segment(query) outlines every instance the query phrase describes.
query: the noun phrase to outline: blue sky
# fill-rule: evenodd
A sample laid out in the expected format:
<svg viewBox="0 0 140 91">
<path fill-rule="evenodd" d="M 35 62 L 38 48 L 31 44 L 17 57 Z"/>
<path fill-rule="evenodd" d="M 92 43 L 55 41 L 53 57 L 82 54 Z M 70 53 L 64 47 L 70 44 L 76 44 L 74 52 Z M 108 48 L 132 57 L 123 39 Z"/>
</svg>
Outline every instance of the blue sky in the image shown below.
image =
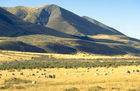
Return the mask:
<svg viewBox="0 0 140 91">
<path fill-rule="evenodd" d="M 0 0 L 0 6 L 12 7 L 17 6 L 24 6 L 33 7 L 40 6 L 48 4 L 55 4 L 60 6 L 81 16 L 88 16 L 101 22 L 109 26 L 114 28 L 127 35 L 132 37 L 140 39 L 140 0 Z"/>
</svg>

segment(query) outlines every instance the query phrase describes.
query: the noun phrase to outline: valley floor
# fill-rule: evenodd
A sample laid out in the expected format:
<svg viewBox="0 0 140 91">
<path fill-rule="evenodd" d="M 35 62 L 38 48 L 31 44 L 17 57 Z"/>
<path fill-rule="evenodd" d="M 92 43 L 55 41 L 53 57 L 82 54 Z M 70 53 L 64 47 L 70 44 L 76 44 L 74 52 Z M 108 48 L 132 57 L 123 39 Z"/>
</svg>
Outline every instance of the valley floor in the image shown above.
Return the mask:
<svg viewBox="0 0 140 91">
<path fill-rule="evenodd" d="M 2 75 L 0 79 L 0 91 L 20 91 L 18 90 L 25 91 L 139 91 L 140 89 L 140 66 L 121 66 L 117 68 L 106 68 L 102 67 L 96 68 L 85 68 L 71 69 L 57 68 L 49 69 L 51 68 L 43 69 L 34 69 L 16 70 L 1 70 L 0 73 Z M 46 76 L 54 74 L 57 77 L 53 78 L 45 78 L 43 74 L 40 73 L 46 73 Z M 36 84 L 32 84 L 32 81 L 37 81 L 37 83 Z M 23 75 L 19 75 L 21 74 L 18 72 L 23 72 Z M 29 75 L 30 74 L 35 74 L 35 76 Z M 13 72 L 16 75 L 12 75 Z"/>
<path fill-rule="evenodd" d="M 57 54 L 37 53 L 23 52 L 5 51 L 1 50 L 0 55 L 0 91 L 140 91 L 140 63 L 139 61 L 140 57 L 136 56 L 127 55 L 123 56 L 101 56 L 84 54 L 68 55 Z M 55 77 L 53 78 L 49 77 L 49 75 L 54 75 Z"/>
</svg>

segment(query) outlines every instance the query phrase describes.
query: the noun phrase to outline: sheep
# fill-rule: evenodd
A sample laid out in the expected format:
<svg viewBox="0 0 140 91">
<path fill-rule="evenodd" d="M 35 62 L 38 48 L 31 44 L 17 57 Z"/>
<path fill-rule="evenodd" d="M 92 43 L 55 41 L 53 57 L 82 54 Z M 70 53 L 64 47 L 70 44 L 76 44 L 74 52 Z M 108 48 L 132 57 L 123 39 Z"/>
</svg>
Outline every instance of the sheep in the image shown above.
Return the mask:
<svg viewBox="0 0 140 91">
<path fill-rule="evenodd" d="M 0 74 L 0 79 L 2 76 L 2 74 Z"/>
<path fill-rule="evenodd" d="M 102 71 L 105 72 L 104 68 Z"/>
<path fill-rule="evenodd" d="M 39 75 L 46 75 L 46 73 L 42 73 Z"/>
<path fill-rule="evenodd" d="M 31 75 L 25 75 L 25 77 L 29 77 Z"/>
<path fill-rule="evenodd" d="M 111 71 L 114 71 L 114 69 L 111 69 Z"/>
<path fill-rule="evenodd" d="M 15 75 L 15 73 L 12 73 L 12 75 Z"/>
<path fill-rule="evenodd" d="M 128 74 L 132 73 L 128 70 L 125 72 Z"/>
<path fill-rule="evenodd" d="M 20 75 L 23 75 L 23 72 L 19 72 Z"/>
<path fill-rule="evenodd" d="M 110 71 L 111 74 L 114 72 Z"/>
<path fill-rule="evenodd" d="M 89 68 L 88 66 L 87 70 L 91 69 Z"/>
<path fill-rule="evenodd" d="M 38 82 L 36 81 L 32 81 L 32 84 L 36 84 Z"/>
<path fill-rule="evenodd" d="M 99 71 L 97 68 L 96 71 Z"/>
<path fill-rule="evenodd" d="M 46 69 L 43 70 L 46 71 Z"/>
<path fill-rule="evenodd" d="M 5 77 L 7 77 L 7 74 L 5 74 Z"/>
<path fill-rule="evenodd" d="M 45 74 L 44 77 L 44 78 L 48 78 Z"/>
<path fill-rule="evenodd" d="M 53 78 L 57 77 L 53 74 L 52 77 Z"/>
<path fill-rule="evenodd" d="M 40 76 L 37 77 L 40 78 Z"/>
<path fill-rule="evenodd" d="M 45 75 L 42 73 L 40 73 L 40 75 Z"/>
<path fill-rule="evenodd" d="M 140 72 L 137 68 L 136 72 Z"/>
<path fill-rule="evenodd" d="M 86 71 L 87 72 L 89 72 L 89 68 L 90 70 L 89 66 Z"/>
<path fill-rule="evenodd" d="M 39 71 L 36 71 L 36 73 L 39 73 Z"/>
<path fill-rule="evenodd" d="M 109 74 L 107 73 L 102 74 L 105 75 L 105 76 Z"/>
<path fill-rule="evenodd" d="M 35 76 L 35 74 L 33 73 L 30 75 Z"/>
<path fill-rule="evenodd" d="M 94 76 L 98 76 L 100 74 L 98 73 L 94 73 Z"/>
<path fill-rule="evenodd" d="M 52 75 L 49 75 L 49 78 L 52 78 Z"/>
</svg>

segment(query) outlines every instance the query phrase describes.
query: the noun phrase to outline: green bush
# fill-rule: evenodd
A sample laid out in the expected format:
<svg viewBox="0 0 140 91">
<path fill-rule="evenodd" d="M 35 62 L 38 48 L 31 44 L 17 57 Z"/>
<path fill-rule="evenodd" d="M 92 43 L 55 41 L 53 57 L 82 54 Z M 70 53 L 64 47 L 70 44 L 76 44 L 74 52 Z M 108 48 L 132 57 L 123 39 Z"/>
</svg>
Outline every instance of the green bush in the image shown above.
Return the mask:
<svg viewBox="0 0 140 91">
<path fill-rule="evenodd" d="M 73 60 L 67 59 L 69 60 L 61 59 L 45 59 L 47 60 L 44 60 L 40 61 L 42 60 L 26 61 L 17 61 L 5 62 L 1 62 L 0 65 L 0 70 L 10 70 L 11 72 L 15 70 L 13 69 L 19 69 L 17 70 L 24 69 L 34 69 L 49 68 L 78 68 L 80 67 L 85 68 L 90 67 L 88 68 L 95 67 L 108 67 L 106 68 L 113 67 L 123 66 L 138 65 L 136 66 L 140 65 L 140 61 L 130 62 L 124 59 L 119 59 L 123 61 L 114 61 L 113 59 L 109 59 L 109 61 L 105 59 L 105 61 L 103 62 L 99 61 L 99 59 L 97 60 L 77 60 L 71 59 Z"/>
</svg>

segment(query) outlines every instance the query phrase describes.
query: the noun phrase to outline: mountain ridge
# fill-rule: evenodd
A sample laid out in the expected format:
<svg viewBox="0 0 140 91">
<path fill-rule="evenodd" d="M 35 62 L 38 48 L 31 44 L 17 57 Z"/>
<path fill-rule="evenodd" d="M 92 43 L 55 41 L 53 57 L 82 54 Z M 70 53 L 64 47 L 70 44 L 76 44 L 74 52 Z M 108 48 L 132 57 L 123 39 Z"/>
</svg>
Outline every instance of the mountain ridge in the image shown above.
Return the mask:
<svg viewBox="0 0 140 91">
<path fill-rule="evenodd" d="M 61 32 L 73 35 L 79 35 L 77 36 L 86 35 L 94 35 L 101 34 L 118 35 L 125 35 L 114 29 L 108 29 L 93 23 L 82 17 L 67 10 L 66 10 L 63 8 L 53 4 L 50 5 L 45 5 L 41 7 L 34 8 L 24 7 L 20 7 L 6 8 L 5 6 L 5 9 L 19 17 L 24 20 L 28 22 L 29 22 L 41 25 L 46 26 L 55 30 L 57 30 Z M 98 23 L 100 23 L 99 21 Z"/>
<path fill-rule="evenodd" d="M 129 54 L 136 55 L 140 53 L 140 41 L 136 39 L 131 38 L 114 29 L 88 17 L 82 17 L 77 15 L 58 6 L 52 5 L 44 5 L 46 6 L 32 8 L 24 7 L 23 6 L 10 8 L 12 7 L 5 8 L 7 7 L 0 8 L 0 49 L 5 50 L 23 51 L 27 51 L 38 52 L 68 54 L 85 53 L 103 55 L 122 55 Z M 14 45 L 16 45 L 18 48 L 14 48 Z M 19 50 L 21 45 L 22 46 L 21 50 Z M 33 49 L 31 48 L 33 45 Z"/>
</svg>

